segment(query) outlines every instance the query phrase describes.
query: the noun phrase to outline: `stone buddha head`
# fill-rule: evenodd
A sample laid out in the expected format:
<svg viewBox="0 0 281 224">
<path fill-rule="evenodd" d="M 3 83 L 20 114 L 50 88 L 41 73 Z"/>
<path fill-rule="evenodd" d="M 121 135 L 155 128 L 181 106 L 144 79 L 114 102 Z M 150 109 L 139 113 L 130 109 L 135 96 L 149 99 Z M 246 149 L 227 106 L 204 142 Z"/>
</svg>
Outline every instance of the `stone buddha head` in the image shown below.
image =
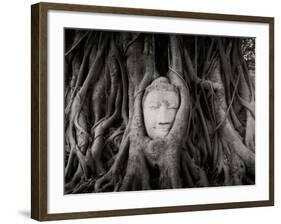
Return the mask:
<svg viewBox="0 0 281 224">
<path fill-rule="evenodd" d="M 170 130 L 173 125 L 180 103 L 179 92 L 176 86 L 172 85 L 166 77 L 159 77 L 152 82 L 146 89 L 144 94 L 142 103 L 143 109 L 144 122 L 147 134 L 153 139 L 158 138 L 163 138 L 168 135 Z"/>
</svg>

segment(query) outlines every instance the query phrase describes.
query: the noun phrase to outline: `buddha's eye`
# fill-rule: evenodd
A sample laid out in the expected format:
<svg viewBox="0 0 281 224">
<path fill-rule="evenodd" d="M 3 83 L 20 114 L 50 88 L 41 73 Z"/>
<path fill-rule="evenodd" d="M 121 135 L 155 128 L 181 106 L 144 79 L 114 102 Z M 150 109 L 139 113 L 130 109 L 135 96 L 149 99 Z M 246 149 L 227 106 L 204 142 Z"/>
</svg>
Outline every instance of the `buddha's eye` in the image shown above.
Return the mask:
<svg viewBox="0 0 281 224">
<path fill-rule="evenodd" d="M 170 109 L 174 109 L 175 110 L 179 108 L 175 105 L 168 105 L 167 108 Z"/>
<path fill-rule="evenodd" d="M 160 106 L 160 104 L 156 104 L 158 103 L 149 105 L 149 108 L 155 110 L 153 109 L 158 109 Z"/>
<path fill-rule="evenodd" d="M 148 107 L 151 109 L 158 109 L 158 106 L 156 105 L 152 105 Z"/>
</svg>

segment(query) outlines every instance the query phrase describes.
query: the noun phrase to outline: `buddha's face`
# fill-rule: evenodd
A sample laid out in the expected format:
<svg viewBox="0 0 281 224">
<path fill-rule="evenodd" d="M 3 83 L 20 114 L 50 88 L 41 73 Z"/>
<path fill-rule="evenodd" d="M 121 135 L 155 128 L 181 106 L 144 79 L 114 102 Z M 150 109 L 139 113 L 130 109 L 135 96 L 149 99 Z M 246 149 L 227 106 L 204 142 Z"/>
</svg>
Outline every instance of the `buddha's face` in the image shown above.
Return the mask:
<svg viewBox="0 0 281 224">
<path fill-rule="evenodd" d="M 179 97 L 177 92 L 158 89 L 159 90 L 154 90 L 148 93 L 145 98 L 143 102 L 143 110 L 145 127 L 147 132 L 148 136 L 153 139 L 166 137 L 169 132 L 173 124 L 179 105 Z"/>
</svg>

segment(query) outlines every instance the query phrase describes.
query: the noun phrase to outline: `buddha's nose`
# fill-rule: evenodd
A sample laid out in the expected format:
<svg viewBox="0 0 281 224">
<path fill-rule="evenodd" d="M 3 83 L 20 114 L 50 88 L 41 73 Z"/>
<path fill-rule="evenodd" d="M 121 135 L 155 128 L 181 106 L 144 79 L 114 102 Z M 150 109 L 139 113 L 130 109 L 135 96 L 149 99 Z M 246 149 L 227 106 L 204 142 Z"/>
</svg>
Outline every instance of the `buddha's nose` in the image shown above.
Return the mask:
<svg viewBox="0 0 281 224">
<path fill-rule="evenodd" d="M 168 124 L 169 124 L 169 122 L 167 110 L 165 106 L 162 106 L 160 107 L 158 112 L 159 112 L 157 116 L 158 116 L 158 124 L 163 124 L 161 125 Z"/>
</svg>

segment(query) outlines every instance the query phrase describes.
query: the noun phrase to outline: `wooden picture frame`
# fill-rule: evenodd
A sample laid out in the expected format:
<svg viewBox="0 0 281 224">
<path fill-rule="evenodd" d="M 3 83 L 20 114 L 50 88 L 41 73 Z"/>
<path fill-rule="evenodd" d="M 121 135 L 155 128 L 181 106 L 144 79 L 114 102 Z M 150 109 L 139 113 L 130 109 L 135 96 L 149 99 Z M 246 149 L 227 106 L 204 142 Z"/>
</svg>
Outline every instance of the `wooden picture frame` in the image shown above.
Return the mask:
<svg viewBox="0 0 281 224">
<path fill-rule="evenodd" d="M 31 51 L 31 128 L 32 138 L 31 145 L 31 187 L 31 218 L 41 221 L 67 219 L 75 219 L 99 217 L 117 216 L 147 214 L 209 210 L 232 208 L 240 208 L 266 206 L 274 206 L 274 18 L 270 17 L 247 16 L 200 13 L 176 11 L 170 11 L 143 9 L 110 7 L 83 5 L 48 3 L 39 3 L 31 6 L 31 38 L 32 40 Z M 71 13 L 98 13 L 116 15 L 147 16 L 152 17 L 163 17 L 167 19 L 182 18 L 199 20 L 247 23 L 263 24 L 268 25 L 268 46 L 269 64 L 268 68 L 269 80 L 269 105 L 268 136 L 269 140 L 268 151 L 268 198 L 265 200 L 256 200 L 236 202 L 219 203 L 209 203 L 185 205 L 173 206 L 149 207 L 92 211 L 49 213 L 48 208 L 48 125 L 48 84 L 48 62 L 49 58 L 47 54 L 48 47 L 48 11 L 63 11 Z"/>
</svg>

